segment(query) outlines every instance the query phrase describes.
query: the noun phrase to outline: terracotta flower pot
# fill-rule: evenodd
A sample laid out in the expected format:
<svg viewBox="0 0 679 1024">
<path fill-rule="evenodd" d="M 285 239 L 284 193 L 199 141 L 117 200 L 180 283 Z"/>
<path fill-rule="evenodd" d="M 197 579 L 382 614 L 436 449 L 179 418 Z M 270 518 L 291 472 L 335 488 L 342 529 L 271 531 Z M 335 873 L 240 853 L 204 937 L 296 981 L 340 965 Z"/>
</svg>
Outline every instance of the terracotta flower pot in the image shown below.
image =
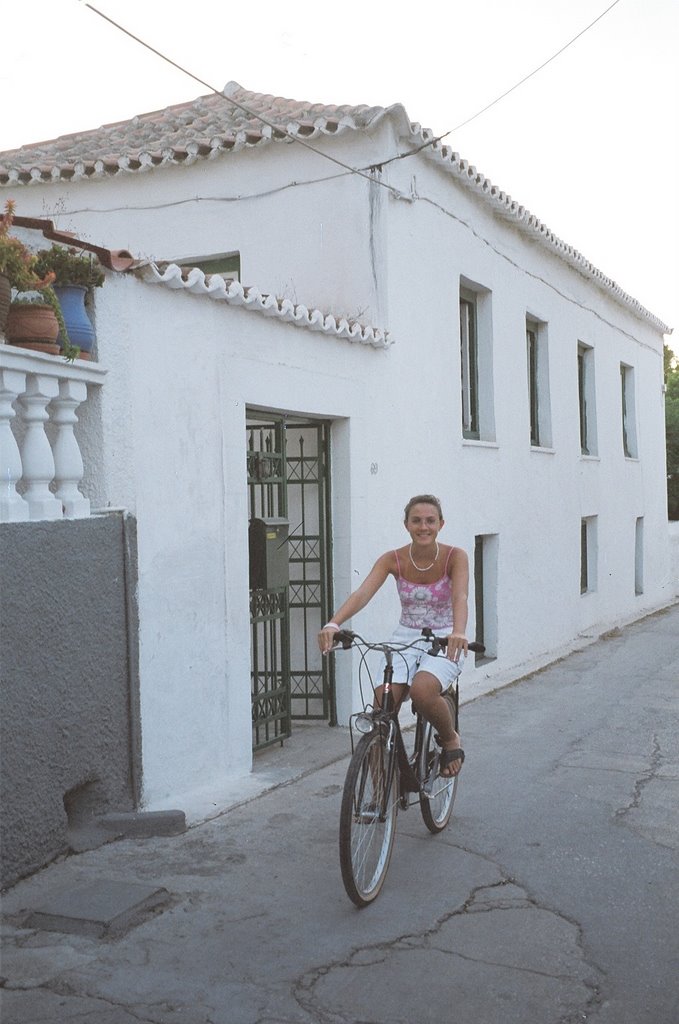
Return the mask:
<svg viewBox="0 0 679 1024">
<path fill-rule="evenodd" d="M 34 350 L 56 354 L 60 351 L 57 339 L 59 332 L 59 325 L 53 309 L 48 306 L 27 303 L 11 305 L 6 327 L 6 333 L 9 343 L 16 346 L 30 348 Z"/>
</svg>

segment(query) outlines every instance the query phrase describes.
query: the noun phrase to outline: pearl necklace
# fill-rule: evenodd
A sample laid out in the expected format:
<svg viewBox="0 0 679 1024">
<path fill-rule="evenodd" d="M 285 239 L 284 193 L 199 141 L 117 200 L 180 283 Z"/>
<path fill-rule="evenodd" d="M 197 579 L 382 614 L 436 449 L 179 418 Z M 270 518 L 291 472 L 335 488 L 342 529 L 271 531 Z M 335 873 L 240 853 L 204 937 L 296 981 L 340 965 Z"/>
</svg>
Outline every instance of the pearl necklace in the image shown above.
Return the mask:
<svg viewBox="0 0 679 1024">
<path fill-rule="evenodd" d="M 421 572 L 425 572 L 430 570 L 435 564 L 439 556 L 439 546 L 436 541 L 436 554 L 433 562 L 428 566 L 423 568 L 418 566 L 415 562 L 412 555 L 412 542 L 409 548 L 409 555 L 410 561 L 412 565 L 417 571 Z"/>
</svg>

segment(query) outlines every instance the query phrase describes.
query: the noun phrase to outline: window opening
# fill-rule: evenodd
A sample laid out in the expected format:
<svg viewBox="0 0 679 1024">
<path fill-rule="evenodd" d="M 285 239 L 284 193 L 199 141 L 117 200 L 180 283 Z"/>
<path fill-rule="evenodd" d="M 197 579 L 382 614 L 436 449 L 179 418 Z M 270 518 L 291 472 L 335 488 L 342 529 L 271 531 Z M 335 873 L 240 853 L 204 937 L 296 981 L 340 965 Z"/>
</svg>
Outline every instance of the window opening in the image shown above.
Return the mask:
<svg viewBox="0 0 679 1024">
<path fill-rule="evenodd" d="M 637 457 L 634 391 L 634 372 L 633 367 L 620 363 L 621 387 L 622 436 L 624 456 L 628 458 L 635 458 Z"/>
<path fill-rule="evenodd" d="M 593 456 L 597 455 L 596 444 L 596 423 L 593 348 L 580 344 L 578 348 L 577 360 L 578 372 L 578 392 L 581 454 L 587 456 Z"/>
<path fill-rule="evenodd" d="M 494 659 L 497 655 L 497 608 L 498 534 L 488 534 L 475 536 L 473 570 L 474 586 L 475 640 L 486 647 L 484 655 L 475 655 L 475 665 Z"/>
<path fill-rule="evenodd" d="M 173 261 L 180 267 L 197 268 L 207 275 L 216 274 L 235 281 L 241 281 L 241 260 L 239 251 L 230 253 L 178 258 Z"/>
<path fill-rule="evenodd" d="M 538 332 L 536 324 L 528 322 L 526 328 L 528 364 L 528 380 L 530 411 L 530 441 L 532 446 L 540 447 L 539 410 L 538 374 Z"/>
<path fill-rule="evenodd" d="M 644 544 L 643 540 L 644 526 L 644 522 L 643 517 L 637 517 L 635 527 L 635 594 L 640 595 L 644 593 Z"/>
<path fill-rule="evenodd" d="M 474 297 L 460 297 L 461 384 L 462 390 L 462 417 L 463 437 L 473 439 L 480 439 L 479 424 L 478 363 L 478 346 L 476 302 Z"/>
<path fill-rule="evenodd" d="M 597 565 L 598 559 L 597 536 L 597 516 L 586 517 L 581 520 L 581 532 L 580 553 L 581 557 L 580 574 L 580 592 L 583 594 L 595 592 L 597 588 Z"/>
</svg>

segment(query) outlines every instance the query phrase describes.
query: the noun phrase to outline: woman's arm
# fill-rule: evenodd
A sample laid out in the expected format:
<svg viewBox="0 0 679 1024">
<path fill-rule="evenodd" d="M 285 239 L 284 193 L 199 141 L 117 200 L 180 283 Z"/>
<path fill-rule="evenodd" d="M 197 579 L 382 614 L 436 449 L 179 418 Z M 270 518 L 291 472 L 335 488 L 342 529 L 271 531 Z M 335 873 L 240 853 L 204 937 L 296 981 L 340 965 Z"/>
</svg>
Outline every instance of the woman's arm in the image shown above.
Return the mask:
<svg viewBox="0 0 679 1024">
<path fill-rule="evenodd" d="M 449 640 L 447 652 L 448 658 L 457 662 L 461 653 L 467 654 L 468 642 L 466 635 L 468 615 L 469 562 L 466 552 L 460 548 L 453 548 L 450 564 L 450 573 L 452 597 L 452 612 L 453 630 Z"/>
<path fill-rule="evenodd" d="M 341 606 L 328 622 L 330 629 L 323 628 L 319 633 L 318 640 L 320 650 L 325 654 L 333 645 L 333 640 L 336 630 L 332 626 L 340 626 L 367 605 L 375 594 L 379 590 L 393 570 L 393 552 L 387 552 L 379 558 L 365 579 Z"/>
</svg>

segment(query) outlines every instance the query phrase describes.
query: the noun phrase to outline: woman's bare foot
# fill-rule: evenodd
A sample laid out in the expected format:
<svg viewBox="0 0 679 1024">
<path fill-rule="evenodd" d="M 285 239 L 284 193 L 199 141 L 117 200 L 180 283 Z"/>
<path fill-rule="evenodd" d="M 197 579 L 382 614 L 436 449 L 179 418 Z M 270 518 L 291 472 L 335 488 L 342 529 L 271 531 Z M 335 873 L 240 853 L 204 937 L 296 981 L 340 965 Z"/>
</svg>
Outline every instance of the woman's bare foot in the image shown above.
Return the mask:
<svg viewBox="0 0 679 1024">
<path fill-rule="evenodd" d="M 455 731 L 452 739 L 443 743 L 443 747 L 439 762 L 439 774 L 445 778 L 451 778 L 457 776 L 461 770 L 465 757 L 464 751 L 460 745 L 460 737 Z"/>
</svg>

